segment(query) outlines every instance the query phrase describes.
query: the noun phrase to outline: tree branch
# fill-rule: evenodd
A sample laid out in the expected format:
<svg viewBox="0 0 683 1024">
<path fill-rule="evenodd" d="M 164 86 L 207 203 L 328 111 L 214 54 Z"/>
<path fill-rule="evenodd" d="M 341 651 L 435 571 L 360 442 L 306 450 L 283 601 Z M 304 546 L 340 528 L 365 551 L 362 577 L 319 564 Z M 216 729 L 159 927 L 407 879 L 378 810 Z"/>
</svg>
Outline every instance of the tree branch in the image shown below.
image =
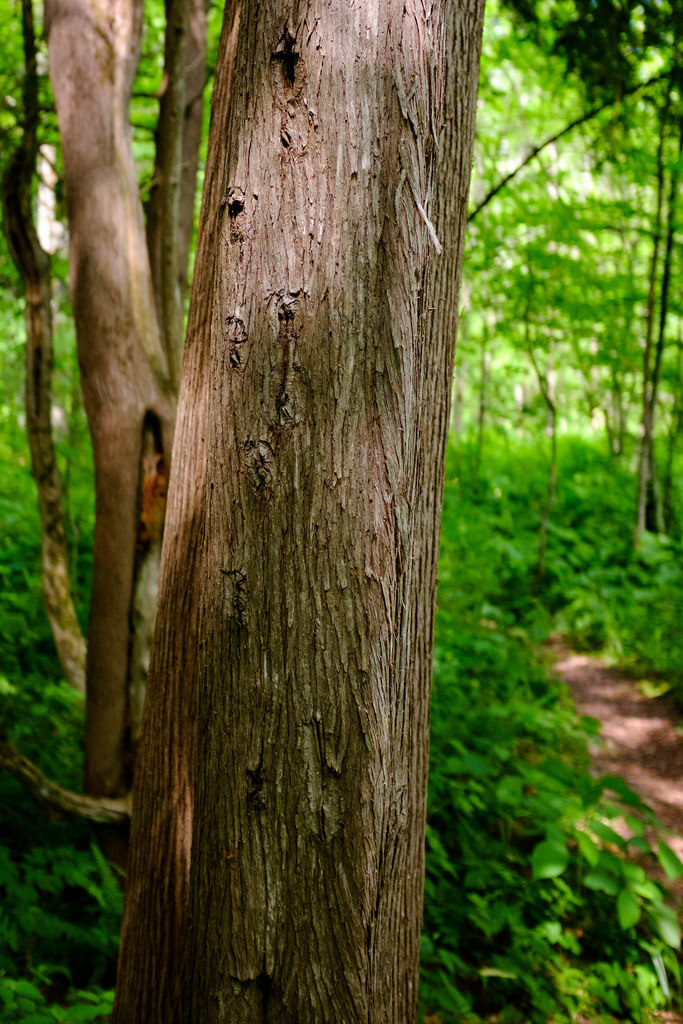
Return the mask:
<svg viewBox="0 0 683 1024">
<path fill-rule="evenodd" d="M 126 823 L 131 817 L 132 802 L 130 795 L 122 798 L 91 797 L 66 790 L 50 780 L 30 761 L 18 752 L 10 742 L 2 742 L 0 746 L 0 768 L 5 768 L 20 779 L 32 796 L 39 802 L 60 813 L 85 818 L 97 823 Z"/>
<path fill-rule="evenodd" d="M 615 97 L 592 108 L 557 132 L 534 147 L 520 163 L 494 186 L 489 191 L 484 198 L 471 212 L 468 217 L 468 222 L 472 222 L 483 208 L 538 155 L 547 147 L 561 138 L 577 127 L 596 117 L 600 113 L 617 102 L 617 98 Z M 667 72 L 649 79 L 624 91 L 618 99 L 622 99 L 669 77 L 671 72 Z"/>
</svg>

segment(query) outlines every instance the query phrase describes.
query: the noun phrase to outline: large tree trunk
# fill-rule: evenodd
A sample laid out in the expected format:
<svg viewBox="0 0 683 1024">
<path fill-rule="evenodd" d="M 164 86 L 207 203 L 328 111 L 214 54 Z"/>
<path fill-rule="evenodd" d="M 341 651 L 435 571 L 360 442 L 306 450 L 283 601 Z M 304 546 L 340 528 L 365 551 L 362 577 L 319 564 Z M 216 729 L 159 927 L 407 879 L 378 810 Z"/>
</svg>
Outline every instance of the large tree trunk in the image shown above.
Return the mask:
<svg viewBox="0 0 683 1024">
<path fill-rule="evenodd" d="M 133 754 L 131 736 L 137 729 L 130 712 L 142 702 L 129 694 L 135 593 L 147 560 L 159 546 L 174 419 L 174 404 L 156 318 L 138 189 L 132 154 L 128 112 L 130 90 L 137 63 L 142 5 L 134 0 L 46 0 L 46 18 L 51 72 L 63 149 L 70 239 L 70 274 L 83 392 L 93 443 L 96 490 L 93 583 L 88 642 L 85 791 L 92 795 L 119 796 L 129 788 Z"/>
<path fill-rule="evenodd" d="M 430 218 L 442 102 L 443 26 L 440 5 L 374 0 L 355 9 L 340 0 L 315 0 L 302 10 L 281 0 L 247 3 L 241 17 L 235 72 L 238 82 L 227 121 L 214 115 L 211 141 L 228 153 L 214 251 L 197 264 L 193 303 L 212 312 L 208 354 L 194 351 L 208 340 L 200 322 L 190 335 L 179 438 L 199 440 L 199 453 L 178 443 L 161 587 L 187 603 L 162 598 L 147 719 L 115 1021 L 244 1022 L 406 1023 L 415 1016 L 422 896 L 432 625 L 443 463 L 454 337 L 442 334 L 454 315 L 433 319 L 429 267 L 440 243 Z M 465 110 L 454 179 L 459 215 L 451 259 L 460 252 L 470 165 L 479 5 L 454 5 L 454 50 L 474 54 L 458 71 L 459 109 Z M 190 644 L 184 657 L 196 656 L 198 734 L 189 909 L 182 907 L 193 767 L 183 765 L 193 738 L 173 727 L 174 701 L 189 696 L 172 672 L 168 692 L 161 674 L 181 636 Z M 438 301 L 457 309 L 457 268 L 450 267 Z M 140 886 L 152 856 L 160 875 Z M 188 570 L 184 562 L 194 543 L 202 548 Z M 160 786 L 167 819 L 153 809 Z M 166 899 L 173 907 L 170 925 L 162 917 Z M 178 793 L 168 791 L 168 772 L 174 775 Z M 221 63 L 217 86 L 232 69 Z"/>
<path fill-rule="evenodd" d="M 32 5 L 31 0 L 23 0 L 22 13 L 25 72 L 22 92 L 23 108 L 23 126 L 22 139 L 7 163 L 2 180 L 3 228 L 13 260 L 24 284 L 26 296 L 25 314 L 27 334 L 25 372 L 26 424 L 32 471 L 36 483 L 41 527 L 42 585 L 46 612 L 65 679 L 81 693 L 85 690 L 86 646 L 76 614 L 71 587 L 61 477 L 57 461 L 51 422 L 52 398 L 51 389 L 53 354 L 51 266 L 49 256 L 40 245 L 33 216 L 33 189 L 38 151 L 37 133 L 39 120 L 38 82 Z"/>
</svg>

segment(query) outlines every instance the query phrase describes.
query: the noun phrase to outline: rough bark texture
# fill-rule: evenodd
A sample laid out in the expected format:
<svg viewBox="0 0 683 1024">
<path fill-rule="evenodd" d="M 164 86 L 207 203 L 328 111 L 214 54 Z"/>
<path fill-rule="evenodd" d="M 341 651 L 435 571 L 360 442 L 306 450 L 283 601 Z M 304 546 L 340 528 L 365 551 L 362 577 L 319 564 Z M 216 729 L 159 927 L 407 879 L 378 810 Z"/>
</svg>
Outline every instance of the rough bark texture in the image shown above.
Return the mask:
<svg viewBox="0 0 683 1024">
<path fill-rule="evenodd" d="M 147 210 L 147 236 L 155 297 L 174 387 L 178 387 L 184 335 L 184 305 L 187 286 L 188 263 L 194 224 L 196 182 L 202 125 L 207 35 L 206 0 L 167 0 L 164 79 L 156 137 L 156 153 L 154 181 Z"/>
<path fill-rule="evenodd" d="M 174 474 L 169 493 L 167 523 L 159 584 L 158 628 L 152 655 L 143 734 L 137 763 L 134 795 L 136 811 L 133 819 L 114 1018 L 118 1024 L 186 1024 L 181 1009 L 184 957 L 189 911 L 189 885 L 196 728 L 196 683 L 199 603 L 195 587 L 203 541 L 204 511 L 206 404 L 212 296 L 209 288 L 194 288 L 191 302 L 175 441 Z M 217 251 L 217 232 L 227 153 L 221 131 L 211 132 L 204 184 L 203 205 L 195 262 L 211 280 Z M 212 120 L 223 126 L 227 117 L 240 5 L 234 0 L 226 5 L 218 62 L 224 72 L 216 80 L 212 100 Z"/>
<path fill-rule="evenodd" d="M 174 419 L 173 400 L 154 307 L 140 201 L 132 155 L 128 110 L 130 89 L 137 62 L 142 6 L 133 0 L 47 0 L 46 17 L 51 74 L 63 147 L 70 241 L 70 275 L 84 400 L 93 442 L 96 490 L 93 583 L 88 643 L 85 772 L 85 791 L 92 795 L 120 796 L 129 788 L 132 763 L 129 681 L 133 598 L 137 580 L 163 519 L 165 488 Z"/>
<path fill-rule="evenodd" d="M 425 592 L 420 572 L 425 543 L 418 512 L 426 462 L 433 458 L 430 416 L 424 405 L 426 304 L 429 255 L 440 248 L 429 219 L 441 107 L 442 28 L 440 7 L 400 2 L 286 4 L 244 5 L 235 73 L 243 88 L 234 94 L 227 134 L 229 161 L 213 309 L 207 449 L 207 526 L 201 580 L 197 778 L 191 874 L 192 941 L 189 1020 L 210 1022 L 287 1021 L 365 1022 L 410 1020 L 415 1012 L 422 892 L 432 594 Z"/>
<path fill-rule="evenodd" d="M 76 689 L 85 692 L 86 646 L 76 614 L 70 582 L 68 550 L 64 517 L 62 484 L 53 438 L 51 419 L 52 398 L 51 387 L 53 356 L 52 331 L 52 293 L 50 259 L 39 243 L 33 213 L 33 182 L 38 152 L 37 132 L 39 119 L 38 86 L 32 6 L 30 0 L 23 0 L 22 7 L 25 71 L 23 90 L 23 126 L 22 139 L 7 164 L 2 181 L 3 228 L 13 260 L 24 284 L 26 296 L 25 314 L 27 331 L 25 389 L 26 423 L 33 475 L 36 482 L 41 529 L 42 583 L 45 606 L 64 677 Z"/>
<path fill-rule="evenodd" d="M 441 6 L 379 0 L 361 4 L 247 2 L 241 20 L 229 122 L 214 115 L 211 140 L 228 151 L 214 253 L 197 262 L 193 299 L 211 302 L 210 352 L 202 358 L 206 324 L 190 331 L 181 417 L 170 512 L 162 584 L 189 602 L 180 609 L 162 596 L 156 641 L 159 672 L 183 639 L 190 662 L 194 613 L 197 621 L 197 764 L 189 915 L 185 914 L 180 873 L 192 790 L 191 764 L 182 771 L 184 737 L 170 719 L 187 693 L 171 671 L 168 690 L 150 690 L 131 871 L 139 875 L 155 857 L 156 908 L 131 876 L 115 1015 L 116 1024 L 148 1021 L 327 1024 L 404 1024 L 415 1016 L 422 893 L 432 627 L 443 465 L 454 338 L 440 332 L 453 318 L 432 318 L 429 267 L 441 245 L 430 219 L 442 102 L 443 30 Z M 464 60 L 457 81 L 464 121 L 455 143 L 457 214 L 449 260 L 461 252 L 471 151 L 479 14 L 473 5 L 455 5 L 453 49 Z M 440 303 L 457 310 L 455 265 L 438 292 Z M 167 934 L 188 925 L 187 972 L 178 987 L 182 934 Z M 188 471 L 196 455 L 184 445 L 200 436 L 200 480 Z M 203 530 L 204 538 L 188 572 L 184 558 Z M 166 776 L 176 775 L 176 823 Z M 153 809 L 159 786 L 169 819 Z M 163 925 L 164 900 L 171 904 L 171 921 Z"/>
</svg>

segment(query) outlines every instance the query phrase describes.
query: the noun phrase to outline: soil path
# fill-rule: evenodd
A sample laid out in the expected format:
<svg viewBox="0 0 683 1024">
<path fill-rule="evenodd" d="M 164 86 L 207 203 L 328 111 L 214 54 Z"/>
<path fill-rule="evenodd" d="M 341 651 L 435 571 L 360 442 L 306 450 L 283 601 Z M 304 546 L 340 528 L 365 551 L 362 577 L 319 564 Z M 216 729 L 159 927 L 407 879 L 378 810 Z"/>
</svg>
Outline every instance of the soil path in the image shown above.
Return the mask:
<svg viewBox="0 0 683 1024">
<path fill-rule="evenodd" d="M 653 810 L 667 829 L 658 834 L 650 829 L 646 835 L 651 843 L 661 837 L 683 860 L 683 717 L 670 697 L 647 698 L 635 681 L 617 667 L 610 667 L 599 659 L 570 651 L 558 637 L 551 644 L 555 660 L 554 669 L 567 683 L 579 713 L 599 720 L 601 724 L 600 736 L 589 750 L 595 775 L 612 774 L 622 776 Z M 657 1024 L 683 1024 L 683 1016 L 675 1012 L 659 1012 L 652 1015 Z M 668 887 L 679 907 L 683 909 L 683 879 Z"/>
<path fill-rule="evenodd" d="M 596 658 L 572 652 L 559 641 L 553 641 L 553 649 L 556 656 L 555 670 L 568 684 L 579 713 L 598 719 L 602 725 L 600 737 L 591 748 L 591 758 L 596 774 L 613 774 L 622 776 L 653 810 L 662 823 L 676 835 L 666 835 L 667 842 L 683 860 L 683 718 L 671 699 L 665 695 L 655 698 L 646 697 L 635 681 L 618 668 L 608 666 Z"/>
</svg>

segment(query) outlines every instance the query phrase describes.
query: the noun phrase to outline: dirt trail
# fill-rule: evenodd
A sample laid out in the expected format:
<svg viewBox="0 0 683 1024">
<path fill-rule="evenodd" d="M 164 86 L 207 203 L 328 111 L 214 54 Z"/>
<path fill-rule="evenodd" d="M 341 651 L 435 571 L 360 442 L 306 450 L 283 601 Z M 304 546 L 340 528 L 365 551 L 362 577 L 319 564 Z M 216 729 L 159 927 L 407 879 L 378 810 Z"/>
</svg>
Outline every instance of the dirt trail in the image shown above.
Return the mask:
<svg viewBox="0 0 683 1024">
<path fill-rule="evenodd" d="M 666 841 L 683 860 L 683 718 L 670 697 L 662 696 L 654 699 L 646 697 L 634 681 L 617 668 L 607 666 L 597 658 L 571 652 L 558 641 L 552 644 L 556 657 L 555 670 L 568 684 L 579 713 L 596 718 L 602 723 L 601 739 L 590 748 L 595 773 L 621 775 L 654 811 L 662 823 L 678 835 L 666 835 Z"/>
<path fill-rule="evenodd" d="M 647 834 L 650 843 L 661 837 L 683 860 L 683 717 L 670 697 L 662 696 L 654 699 L 646 697 L 635 681 L 618 668 L 608 666 L 597 658 L 573 652 L 558 638 L 552 642 L 556 672 L 567 682 L 579 714 L 597 718 L 601 724 L 601 736 L 590 748 L 592 765 L 596 775 L 613 774 L 623 777 L 654 811 L 667 830 L 658 834 L 650 829 Z M 651 1018 L 659 1024 L 683 1024 L 683 1016 L 675 1012 L 655 1012 Z M 683 910 L 683 880 L 667 887 Z"/>
</svg>

